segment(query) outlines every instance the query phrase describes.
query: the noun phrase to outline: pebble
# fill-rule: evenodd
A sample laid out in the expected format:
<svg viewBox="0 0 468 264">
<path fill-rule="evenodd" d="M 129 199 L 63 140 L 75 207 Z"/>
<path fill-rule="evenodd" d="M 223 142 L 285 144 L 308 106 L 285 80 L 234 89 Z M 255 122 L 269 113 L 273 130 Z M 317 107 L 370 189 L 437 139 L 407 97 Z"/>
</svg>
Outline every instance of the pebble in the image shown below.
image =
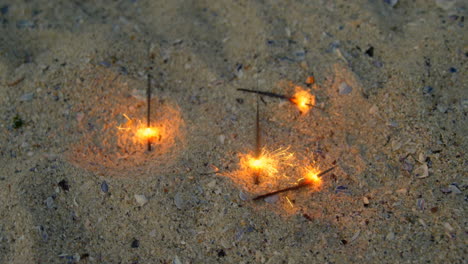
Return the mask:
<svg viewBox="0 0 468 264">
<path fill-rule="evenodd" d="M 303 61 L 305 59 L 305 55 L 306 53 L 304 49 L 298 49 L 300 50 L 296 50 L 294 53 L 294 55 L 296 59 L 296 61 Z"/>
<path fill-rule="evenodd" d="M 216 180 L 213 180 L 207 184 L 207 187 L 212 188 L 214 188 L 217 184 Z"/>
<path fill-rule="evenodd" d="M 178 256 L 175 256 L 172 263 L 175 264 L 182 264 L 182 263 L 179 258 Z"/>
<path fill-rule="evenodd" d="M 342 82 L 339 86 L 339 93 L 343 95 L 344 95 L 348 94 L 352 92 L 352 87 L 347 84 L 346 82 Z"/>
<path fill-rule="evenodd" d="M 385 0 L 383 1 L 392 7 L 394 7 L 398 2 L 398 0 Z"/>
<path fill-rule="evenodd" d="M 421 178 L 425 178 L 429 176 L 428 167 L 426 163 L 423 164 L 414 170 L 414 175 L 418 178 L 423 179 Z"/>
<path fill-rule="evenodd" d="M 138 248 L 140 244 L 139 240 L 135 239 L 134 239 L 131 244 L 131 247 L 134 248 Z"/>
<path fill-rule="evenodd" d="M 446 10 L 448 10 L 452 8 L 456 2 L 458 0 L 435 0 L 435 4 L 440 8 Z"/>
<path fill-rule="evenodd" d="M 363 199 L 364 206 L 365 204 L 366 206 L 369 205 L 369 201 L 367 197 L 364 196 Z"/>
<path fill-rule="evenodd" d="M 111 65 L 111 63 L 107 61 L 102 61 L 98 63 L 100 64 L 99 65 L 103 66 L 104 67 L 109 68 Z"/>
<path fill-rule="evenodd" d="M 225 142 L 226 136 L 224 135 L 219 135 L 218 137 L 218 141 L 222 144 L 226 143 Z"/>
<path fill-rule="evenodd" d="M 425 209 L 425 200 L 423 198 L 419 198 L 418 200 L 417 198 L 417 208 L 422 211 Z"/>
<path fill-rule="evenodd" d="M 239 198 L 243 201 L 244 201 L 248 200 L 248 196 L 241 190 L 239 193 Z"/>
<path fill-rule="evenodd" d="M 3 15 L 7 14 L 9 10 L 9 6 L 7 5 L 5 5 L 0 8 L 0 13 Z"/>
<path fill-rule="evenodd" d="M 50 197 L 46 197 L 48 198 L 44 201 L 47 207 L 48 208 L 50 209 L 54 207 L 54 198 L 52 196 L 48 196 Z"/>
<path fill-rule="evenodd" d="M 357 230 L 353 236 L 350 240 L 350 242 L 354 241 L 355 240 L 359 237 L 360 233 L 360 230 Z"/>
<path fill-rule="evenodd" d="M 25 102 L 31 101 L 34 97 L 34 92 L 29 93 L 24 94 L 20 97 L 20 101 Z"/>
<path fill-rule="evenodd" d="M 446 188 L 441 189 L 441 191 L 445 194 L 453 193 L 456 194 L 460 194 L 463 192 L 458 188 L 457 184 L 453 183 L 451 184 Z"/>
<path fill-rule="evenodd" d="M 433 91 L 434 90 L 433 87 L 429 86 L 425 86 L 424 88 L 423 86 L 422 92 L 423 90 L 423 94 L 431 94 Z"/>
<path fill-rule="evenodd" d="M 393 232 L 389 232 L 386 237 L 386 240 L 390 240 L 389 241 L 394 239 L 395 237 L 395 233 Z"/>
<path fill-rule="evenodd" d="M 17 21 L 16 26 L 19 29 L 31 28 L 34 27 L 34 23 L 30 21 L 26 20 L 19 20 L 21 21 Z"/>
<path fill-rule="evenodd" d="M 279 195 L 274 195 L 264 198 L 264 201 L 268 203 L 272 204 L 276 203 L 279 199 Z"/>
<path fill-rule="evenodd" d="M 446 105 L 442 104 L 438 104 L 437 106 L 437 110 L 441 113 L 446 113 L 448 109 L 448 107 Z"/>
<path fill-rule="evenodd" d="M 174 202 L 177 208 L 179 209 L 183 209 L 185 204 L 185 201 L 184 201 L 180 192 L 179 192 L 175 194 L 174 198 Z"/>
<path fill-rule="evenodd" d="M 48 234 L 43 226 L 41 226 L 40 225 L 39 230 L 41 234 L 41 236 L 44 242 L 47 242 L 49 237 Z"/>
<path fill-rule="evenodd" d="M 448 231 L 451 232 L 455 231 L 454 230 L 454 229 L 449 223 L 445 222 L 446 223 L 443 223 L 444 228 Z"/>
<path fill-rule="evenodd" d="M 378 112 L 378 107 L 375 105 L 373 105 L 369 110 L 369 114 L 374 115 L 376 115 Z"/>
<path fill-rule="evenodd" d="M 106 181 L 103 181 L 101 185 L 101 188 L 102 192 L 107 193 L 108 193 L 109 189 L 109 187 Z"/>
<path fill-rule="evenodd" d="M 135 194 L 134 196 L 139 206 L 144 206 L 148 201 L 147 197 L 145 195 L 141 194 Z"/>
</svg>

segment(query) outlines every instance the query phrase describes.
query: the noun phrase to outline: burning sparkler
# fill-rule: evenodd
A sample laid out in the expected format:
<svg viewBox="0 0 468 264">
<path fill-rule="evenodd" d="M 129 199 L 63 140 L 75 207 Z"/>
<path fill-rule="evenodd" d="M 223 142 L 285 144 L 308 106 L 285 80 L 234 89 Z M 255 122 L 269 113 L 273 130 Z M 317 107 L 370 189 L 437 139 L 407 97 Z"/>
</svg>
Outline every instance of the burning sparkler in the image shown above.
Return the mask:
<svg viewBox="0 0 468 264">
<path fill-rule="evenodd" d="M 269 177 L 273 177 L 278 174 L 280 165 L 289 165 L 295 154 L 288 152 L 288 148 L 285 149 L 279 149 L 275 151 L 271 152 L 267 151 L 266 149 L 262 149 L 259 156 L 253 155 L 251 154 L 241 155 L 240 160 L 240 166 L 242 171 L 250 171 L 257 172 Z"/>
<path fill-rule="evenodd" d="M 316 171 L 310 168 L 306 174 L 305 178 L 297 184 L 293 186 L 278 190 L 258 196 L 252 199 L 255 201 L 258 200 L 277 194 L 284 192 L 295 190 L 299 189 L 304 187 L 313 185 L 320 186 L 321 182 L 321 176 L 322 176 L 328 173 L 333 170 L 336 166 L 335 166 L 319 173 L 316 173 Z"/>
<path fill-rule="evenodd" d="M 271 92 L 262 91 L 239 88 L 238 90 L 244 92 L 255 93 L 261 95 L 277 98 L 288 101 L 293 104 L 296 105 L 303 114 L 307 113 L 312 107 L 315 107 L 316 99 L 315 101 L 315 96 L 311 94 L 308 90 L 303 89 L 302 87 L 297 85 L 295 88 L 295 93 L 293 96 L 289 96 L 278 94 Z"/>
</svg>

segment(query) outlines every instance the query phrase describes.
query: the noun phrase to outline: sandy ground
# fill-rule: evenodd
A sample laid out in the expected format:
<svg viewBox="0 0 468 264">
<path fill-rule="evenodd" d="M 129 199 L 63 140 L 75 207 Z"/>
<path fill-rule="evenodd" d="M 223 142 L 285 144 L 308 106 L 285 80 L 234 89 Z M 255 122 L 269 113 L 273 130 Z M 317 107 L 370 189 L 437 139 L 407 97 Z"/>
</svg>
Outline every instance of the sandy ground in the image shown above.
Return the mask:
<svg viewBox="0 0 468 264">
<path fill-rule="evenodd" d="M 468 6 L 462 1 L 227 1 L 132 1 L 0 1 L 0 263 L 407 263 L 465 263 L 467 254 L 467 180 L 468 42 L 465 21 Z M 298 84 L 316 96 L 317 107 L 302 115 L 292 104 L 266 97 L 259 101 L 263 146 L 270 151 L 282 148 L 294 154 L 294 162 L 279 169 L 280 180 L 270 180 L 265 176 L 257 186 L 240 172 L 239 157 L 254 150 L 256 96 L 239 92 L 236 88 L 249 88 L 291 95 Z M 117 126 L 128 125 L 123 113 L 135 121 L 145 119 L 146 73 L 153 74 L 153 119 L 169 127 L 167 135 L 152 152 L 146 152 L 133 142 L 121 140 Z M 337 169 L 325 177 L 321 189 L 307 188 L 254 202 L 249 199 L 255 195 L 292 184 L 301 177 L 301 169 L 310 163 L 323 170 L 336 163 Z M 315 84 L 307 87 L 304 83 L 307 77 L 315 76 Z"/>
</svg>

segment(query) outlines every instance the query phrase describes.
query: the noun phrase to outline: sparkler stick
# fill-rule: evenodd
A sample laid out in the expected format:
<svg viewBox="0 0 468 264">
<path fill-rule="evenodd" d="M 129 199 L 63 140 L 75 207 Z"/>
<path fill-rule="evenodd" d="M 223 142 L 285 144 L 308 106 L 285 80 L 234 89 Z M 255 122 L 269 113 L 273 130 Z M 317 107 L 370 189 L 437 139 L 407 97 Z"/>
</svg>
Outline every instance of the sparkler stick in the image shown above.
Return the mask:
<svg viewBox="0 0 468 264">
<path fill-rule="evenodd" d="M 250 93 L 254 93 L 271 97 L 278 98 L 286 100 L 288 100 L 291 98 L 284 95 L 277 94 L 272 92 L 268 92 L 264 91 L 254 90 L 240 88 L 236 90 Z"/>
<path fill-rule="evenodd" d="M 258 159 L 260 158 L 261 154 L 261 135 L 259 117 L 259 97 L 257 94 L 256 115 L 256 141 L 255 158 Z M 255 184 L 259 184 L 259 177 L 260 171 L 257 169 L 254 173 L 254 182 Z"/>
<path fill-rule="evenodd" d="M 152 75 L 148 74 L 148 78 L 147 95 L 147 128 L 150 128 L 151 124 L 150 116 L 151 102 L 151 76 Z M 148 151 L 151 151 L 151 140 L 152 139 L 148 138 Z"/>
<path fill-rule="evenodd" d="M 258 196 L 252 199 L 255 201 L 271 196 L 277 194 L 285 192 L 299 189 L 309 185 L 313 184 L 313 181 L 309 181 L 305 180 L 296 185 L 285 188 L 261 195 Z M 328 173 L 333 170 L 336 166 L 335 166 L 328 169 L 317 174 L 317 177 L 320 177 Z"/>
<path fill-rule="evenodd" d="M 246 89 L 242 88 L 239 88 L 236 90 L 249 93 L 253 93 L 280 99 L 289 101 L 291 103 L 296 104 L 294 97 L 292 97 L 275 93 L 257 90 Z M 314 105 L 309 103 L 305 104 L 310 107 L 317 107 Z"/>
</svg>

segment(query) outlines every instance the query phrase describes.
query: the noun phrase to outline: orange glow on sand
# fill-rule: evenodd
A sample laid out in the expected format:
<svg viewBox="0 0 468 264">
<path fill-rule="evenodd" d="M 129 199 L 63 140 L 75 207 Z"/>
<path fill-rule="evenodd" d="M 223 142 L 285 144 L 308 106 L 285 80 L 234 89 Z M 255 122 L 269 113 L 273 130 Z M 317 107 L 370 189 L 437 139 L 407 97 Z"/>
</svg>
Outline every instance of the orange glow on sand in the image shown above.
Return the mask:
<svg viewBox="0 0 468 264">
<path fill-rule="evenodd" d="M 289 148 L 281 148 L 274 151 L 269 151 L 263 148 L 258 159 L 253 153 L 239 154 L 239 162 L 238 167 L 235 171 L 224 173 L 222 174 L 232 179 L 234 183 L 240 186 L 247 191 L 256 193 L 264 191 L 271 190 L 272 186 L 277 186 L 280 182 L 289 180 L 288 175 L 285 175 L 286 168 L 292 166 L 294 161 L 294 154 L 289 151 Z M 256 174 L 259 178 L 259 182 L 255 184 L 255 178 Z"/>
<path fill-rule="evenodd" d="M 306 114 L 315 104 L 315 96 L 310 93 L 309 91 L 304 89 L 300 86 L 295 85 L 295 92 L 294 96 L 289 100 L 296 105 L 303 114 Z"/>
<path fill-rule="evenodd" d="M 134 143 L 141 144 L 147 144 L 148 140 L 152 143 L 157 143 L 160 141 L 165 130 L 163 126 L 159 125 L 159 127 L 148 127 L 139 120 L 136 122 L 129 117 L 125 114 L 122 114 L 127 121 L 124 125 L 117 126 L 117 128 L 121 133 L 121 137 L 130 138 Z"/>
</svg>

